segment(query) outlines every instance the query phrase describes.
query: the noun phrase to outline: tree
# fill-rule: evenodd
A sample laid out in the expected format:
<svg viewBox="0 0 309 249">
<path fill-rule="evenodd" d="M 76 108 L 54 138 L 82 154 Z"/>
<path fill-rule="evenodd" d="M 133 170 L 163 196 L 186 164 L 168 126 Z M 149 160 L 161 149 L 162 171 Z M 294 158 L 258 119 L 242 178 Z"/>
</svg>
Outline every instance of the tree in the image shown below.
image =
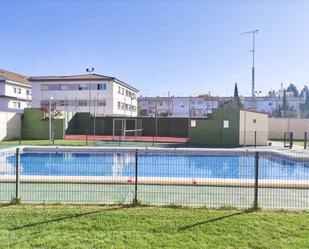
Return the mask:
<svg viewBox="0 0 309 249">
<path fill-rule="evenodd" d="M 283 94 L 282 107 L 283 117 L 286 117 L 286 113 L 288 109 L 287 99 L 286 95 L 286 91 L 284 88 Z"/>
<path fill-rule="evenodd" d="M 298 97 L 299 95 L 299 93 L 296 86 L 294 84 L 290 83 L 290 84 L 287 88 L 286 90 L 289 92 L 293 92 L 294 97 Z"/>
<path fill-rule="evenodd" d="M 282 113 L 280 109 L 276 109 L 272 112 L 272 116 L 274 117 L 278 117 L 276 118 L 282 117 Z"/>
<path fill-rule="evenodd" d="M 300 94 L 299 96 L 303 98 L 306 98 L 307 94 L 309 91 L 308 87 L 305 85 L 303 85 L 305 86 L 301 89 Z"/>
<path fill-rule="evenodd" d="M 211 97 L 210 94 L 201 94 L 197 96 L 203 98 L 207 98 Z"/>
<path fill-rule="evenodd" d="M 234 90 L 234 101 L 235 105 L 239 108 L 242 108 L 242 103 L 239 96 L 238 91 L 237 83 L 235 83 Z"/>
<path fill-rule="evenodd" d="M 302 93 L 305 98 L 305 103 L 300 104 L 300 106 L 301 114 L 303 118 L 309 118 L 309 93 L 308 88 L 304 89 L 306 90 Z"/>
<path fill-rule="evenodd" d="M 44 113 L 43 119 L 44 121 L 49 120 L 49 114 L 51 114 L 51 119 L 53 120 L 60 117 L 62 115 L 61 111 L 57 109 L 56 103 L 55 101 L 51 101 L 51 105 L 50 112 L 49 111 L 49 101 L 47 100 L 43 100 L 45 101 L 41 101 L 41 106 L 40 110 Z"/>
</svg>

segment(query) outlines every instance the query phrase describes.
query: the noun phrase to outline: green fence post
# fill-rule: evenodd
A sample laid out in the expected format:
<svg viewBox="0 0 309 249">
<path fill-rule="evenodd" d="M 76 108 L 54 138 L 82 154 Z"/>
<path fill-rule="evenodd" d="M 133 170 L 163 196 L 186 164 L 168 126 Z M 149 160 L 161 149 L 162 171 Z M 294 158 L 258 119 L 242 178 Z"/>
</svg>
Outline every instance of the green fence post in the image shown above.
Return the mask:
<svg viewBox="0 0 309 249">
<path fill-rule="evenodd" d="M 88 146 L 88 128 L 86 131 L 86 146 Z"/>
<path fill-rule="evenodd" d="M 15 164 L 16 172 L 16 180 L 15 185 L 16 183 L 15 189 L 16 193 L 15 191 L 15 200 L 17 201 L 19 197 L 19 188 L 20 184 L 19 177 L 20 179 L 19 174 L 20 172 L 19 171 L 20 157 L 20 153 L 19 148 L 16 148 L 16 154 L 15 152 L 16 160 L 16 166 Z"/>
<path fill-rule="evenodd" d="M 136 149 L 135 152 L 135 182 L 134 180 L 135 186 L 134 194 L 133 205 L 139 204 L 138 203 L 138 192 L 137 194 L 138 188 L 137 189 L 138 185 L 138 149 Z"/>
<path fill-rule="evenodd" d="M 259 176 L 259 152 L 256 152 L 255 155 L 255 176 L 254 193 L 254 209 L 257 209 L 258 207 L 258 186 L 259 182 L 258 184 Z"/>
</svg>

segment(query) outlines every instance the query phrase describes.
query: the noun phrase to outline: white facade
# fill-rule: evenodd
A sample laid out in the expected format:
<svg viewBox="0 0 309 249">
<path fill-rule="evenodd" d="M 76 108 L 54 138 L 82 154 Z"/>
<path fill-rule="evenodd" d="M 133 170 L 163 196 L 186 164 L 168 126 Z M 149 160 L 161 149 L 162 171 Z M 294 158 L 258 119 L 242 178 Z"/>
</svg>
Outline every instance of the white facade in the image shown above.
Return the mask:
<svg viewBox="0 0 309 249">
<path fill-rule="evenodd" d="M 0 141 L 3 140 L 18 139 L 20 138 L 21 126 L 21 115 L 20 113 L 12 112 L 0 112 Z"/>
<path fill-rule="evenodd" d="M 52 102 L 56 104 L 57 109 L 70 112 L 89 112 L 94 115 L 101 116 L 137 116 L 137 104 L 138 90 L 123 82 L 111 77 L 104 76 L 93 74 L 90 75 L 49 77 L 31 77 L 33 97 L 32 107 L 41 107 L 42 102 L 48 102 L 50 98 L 52 98 Z"/>
<path fill-rule="evenodd" d="M 244 108 L 247 109 L 255 109 L 260 112 L 265 112 L 269 114 L 270 115 L 272 115 L 274 111 L 280 109 L 282 106 L 282 98 L 278 97 L 255 97 L 255 99 L 251 98 L 252 97 L 248 97 L 244 99 Z M 287 100 L 288 110 L 296 113 L 299 114 L 300 110 L 300 104 L 301 104 L 303 100 L 299 98 L 292 97 L 288 97 Z"/>
<path fill-rule="evenodd" d="M 4 70 L 0 70 L 0 111 L 11 112 L 22 112 L 24 108 L 31 106 L 31 86 L 29 81 L 28 81 L 26 76 L 21 75 L 11 72 Z"/>
<path fill-rule="evenodd" d="M 212 113 L 212 110 L 218 108 L 218 99 L 214 97 L 202 98 L 204 97 L 142 97 L 139 98 L 140 114 L 142 116 L 155 116 L 156 114 L 159 116 L 182 117 L 207 117 L 207 115 Z"/>
</svg>

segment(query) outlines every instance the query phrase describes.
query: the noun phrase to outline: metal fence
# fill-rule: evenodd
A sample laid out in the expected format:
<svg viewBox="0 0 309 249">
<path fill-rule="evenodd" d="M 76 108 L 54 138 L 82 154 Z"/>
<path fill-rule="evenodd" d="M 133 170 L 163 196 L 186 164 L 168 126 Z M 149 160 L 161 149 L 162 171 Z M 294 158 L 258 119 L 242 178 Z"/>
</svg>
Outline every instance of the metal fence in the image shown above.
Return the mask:
<svg viewBox="0 0 309 249">
<path fill-rule="evenodd" d="M 258 207 L 270 209 L 309 210 L 309 154 L 305 151 L 297 152 L 289 151 L 237 150 L 228 150 L 148 149 L 111 149 L 89 148 L 26 147 L 2 150 L 0 154 L 0 202 L 44 203 L 97 204 L 128 204 L 137 203 L 155 205 L 177 205 L 215 208 L 222 207 L 234 207 L 243 208 Z"/>
</svg>

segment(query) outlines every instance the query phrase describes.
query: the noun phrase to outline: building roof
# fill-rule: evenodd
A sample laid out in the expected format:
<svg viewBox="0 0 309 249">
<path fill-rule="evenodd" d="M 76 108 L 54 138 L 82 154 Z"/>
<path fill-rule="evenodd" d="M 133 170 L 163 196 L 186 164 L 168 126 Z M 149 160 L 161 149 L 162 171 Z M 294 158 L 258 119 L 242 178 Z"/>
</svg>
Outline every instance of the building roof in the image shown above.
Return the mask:
<svg viewBox="0 0 309 249">
<path fill-rule="evenodd" d="M 107 76 L 103 75 L 95 74 L 83 74 L 81 75 L 61 76 L 33 76 L 29 77 L 29 80 L 32 82 L 52 81 L 84 81 L 88 80 L 95 81 L 100 81 L 104 80 L 109 81 L 113 81 L 136 92 L 138 92 L 138 90 L 137 89 L 122 81 L 114 77 Z"/>
<path fill-rule="evenodd" d="M 269 113 L 265 112 L 258 111 L 249 109 L 240 108 L 241 111 L 250 112 L 256 113 L 260 114 L 269 115 Z"/>
<path fill-rule="evenodd" d="M 30 86 L 31 85 L 30 81 L 29 81 L 27 76 L 19 74 L 12 72 L 6 70 L 0 69 L 0 81 L 2 81 L 1 77 L 2 79 L 3 77 L 5 81 L 11 81 L 28 85 Z"/>
<path fill-rule="evenodd" d="M 29 79 L 32 81 L 63 81 L 80 80 L 90 80 L 88 79 L 95 80 L 114 80 L 115 78 L 113 77 L 95 74 L 84 74 L 80 75 L 62 76 L 31 76 Z"/>
</svg>

